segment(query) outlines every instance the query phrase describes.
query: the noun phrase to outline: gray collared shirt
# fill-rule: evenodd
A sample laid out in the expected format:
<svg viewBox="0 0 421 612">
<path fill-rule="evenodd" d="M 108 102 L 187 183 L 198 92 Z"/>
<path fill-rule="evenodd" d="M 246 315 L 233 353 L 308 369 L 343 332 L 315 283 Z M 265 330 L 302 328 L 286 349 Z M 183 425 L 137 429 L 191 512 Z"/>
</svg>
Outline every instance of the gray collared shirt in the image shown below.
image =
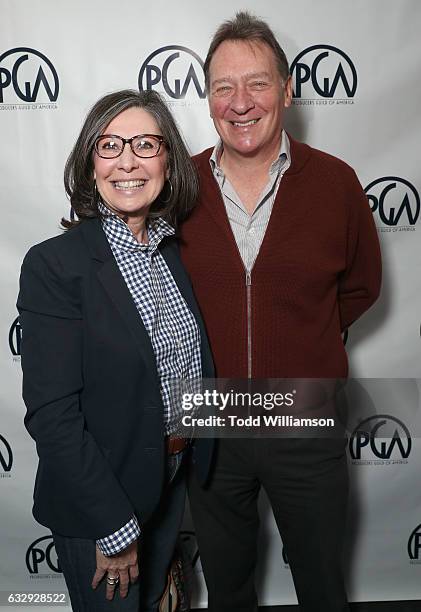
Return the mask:
<svg viewBox="0 0 421 612">
<path fill-rule="evenodd" d="M 251 216 L 247 211 L 229 180 L 219 165 L 219 161 L 223 146 L 220 140 L 215 147 L 210 158 L 211 169 L 220 189 L 231 228 L 246 271 L 251 271 L 261 246 L 269 221 L 273 206 L 282 176 L 290 166 L 291 162 L 289 138 L 283 129 L 281 139 L 281 144 L 278 157 L 273 161 L 269 170 L 268 181 L 258 199 L 257 204 Z"/>
</svg>

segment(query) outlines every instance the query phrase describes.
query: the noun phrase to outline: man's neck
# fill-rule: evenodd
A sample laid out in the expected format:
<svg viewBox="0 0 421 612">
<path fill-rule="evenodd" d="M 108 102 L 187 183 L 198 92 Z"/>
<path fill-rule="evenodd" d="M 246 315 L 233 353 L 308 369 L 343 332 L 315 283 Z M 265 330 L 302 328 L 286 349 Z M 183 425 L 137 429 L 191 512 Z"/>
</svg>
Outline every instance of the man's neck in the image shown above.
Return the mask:
<svg viewBox="0 0 421 612">
<path fill-rule="evenodd" d="M 249 214 L 252 215 L 257 205 L 259 197 L 269 179 L 269 171 L 272 164 L 279 154 L 279 147 L 276 153 L 266 157 L 260 156 L 244 159 L 243 155 L 237 158 L 227 155 L 223 152 L 219 161 L 219 165 L 235 190 L 241 201 Z"/>
<path fill-rule="evenodd" d="M 234 150 L 223 146 L 221 152 L 218 162 L 224 173 L 230 179 L 234 177 L 248 179 L 251 177 L 267 180 L 268 175 L 272 164 L 278 157 L 281 143 L 280 139 L 273 147 L 264 149 L 253 155 L 249 156 L 240 154 Z"/>
</svg>

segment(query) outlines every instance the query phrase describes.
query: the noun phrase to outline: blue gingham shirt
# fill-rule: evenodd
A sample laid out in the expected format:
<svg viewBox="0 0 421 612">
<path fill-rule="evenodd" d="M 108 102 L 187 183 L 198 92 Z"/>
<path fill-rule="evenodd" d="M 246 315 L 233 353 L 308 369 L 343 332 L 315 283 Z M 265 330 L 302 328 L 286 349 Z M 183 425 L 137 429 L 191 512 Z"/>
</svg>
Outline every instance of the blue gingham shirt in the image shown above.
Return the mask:
<svg viewBox="0 0 421 612">
<path fill-rule="evenodd" d="M 100 203 L 103 228 L 118 266 L 149 335 L 155 356 L 164 409 L 164 425 L 166 436 L 177 430 L 182 414 L 181 406 L 173 401 L 171 391 L 171 381 L 178 379 L 199 379 L 201 374 L 200 332 L 196 321 L 180 292 L 158 248 L 159 243 L 166 237 L 174 234 L 174 229 L 162 219 L 151 220 L 147 226 L 148 244 L 140 244 L 125 223 L 116 215 Z M 124 549 L 140 535 L 140 529 L 137 519 L 134 515 L 127 524 L 113 534 L 97 541 L 98 546 L 105 555 L 115 554 Z"/>
</svg>

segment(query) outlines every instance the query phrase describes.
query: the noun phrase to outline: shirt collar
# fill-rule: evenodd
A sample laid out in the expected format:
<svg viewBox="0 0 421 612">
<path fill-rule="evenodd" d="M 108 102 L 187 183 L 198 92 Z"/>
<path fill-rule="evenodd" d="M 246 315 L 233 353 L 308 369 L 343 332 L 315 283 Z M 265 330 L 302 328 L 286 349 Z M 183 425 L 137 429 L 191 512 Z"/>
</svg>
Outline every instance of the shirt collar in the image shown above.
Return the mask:
<svg viewBox="0 0 421 612">
<path fill-rule="evenodd" d="M 281 142 L 278 156 L 272 163 L 269 170 L 270 175 L 280 172 L 286 163 L 291 164 L 291 159 L 290 142 L 286 131 L 283 129 L 281 133 Z M 223 149 L 223 145 L 222 140 L 219 140 L 213 150 L 209 161 L 213 174 L 219 177 L 224 177 L 224 173 L 219 164 L 219 162 Z"/>
<path fill-rule="evenodd" d="M 135 237 L 125 222 L 101 202 L 98 202 L 98 208 L 101 214 L 101 221 L 103 229 L 111 246 L 114 251 L 126 252 L 145 251 L 152 253 L 156 250 L 163 238 L 167 236 L 174 235 L 175 231 L 173 227 L 162 218 L 151 219 L 147 219 L 146 224 L 149 244 L 140 244 Z"/>
</svg>

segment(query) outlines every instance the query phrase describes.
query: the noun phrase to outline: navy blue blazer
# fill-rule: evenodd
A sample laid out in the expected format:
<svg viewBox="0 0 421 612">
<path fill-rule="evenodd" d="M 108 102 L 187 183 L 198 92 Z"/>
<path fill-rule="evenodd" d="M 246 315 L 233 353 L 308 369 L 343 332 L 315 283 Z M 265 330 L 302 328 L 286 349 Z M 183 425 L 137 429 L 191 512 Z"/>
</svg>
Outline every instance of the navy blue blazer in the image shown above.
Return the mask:
<svg viewBox="0 0 421 612">
<path fill-rule="evenodd" d="M 37 521 L 62 535 L 95 539 L 111 534 L 125 524 L 135 512 L 141 524 L 148 520 L 158 503 L 163 485 L 165 452 L 164 443 L 163 408 L 154 354 L 148 334 L 114 258 L 99 219 L 85 220 L 76 228 L 31 248 L 23 261 L 18 302 L 22 332 L 23 395 L 27 410 L 25 425 L 36 442 L 39 461 L 35 487 L 33 512 Z M 181 263 L 175 237 L 166 237 L 159 248 L 183 296 L 197 320 L 201 334 L 203 376 L 213 377 L 213 364 L 204 326 L 186 273 Z M 208 474 L 212 443 L 201 439 L 196 450 L 196 461 L 199 479 L 203 482 Z"/>
</svg>

